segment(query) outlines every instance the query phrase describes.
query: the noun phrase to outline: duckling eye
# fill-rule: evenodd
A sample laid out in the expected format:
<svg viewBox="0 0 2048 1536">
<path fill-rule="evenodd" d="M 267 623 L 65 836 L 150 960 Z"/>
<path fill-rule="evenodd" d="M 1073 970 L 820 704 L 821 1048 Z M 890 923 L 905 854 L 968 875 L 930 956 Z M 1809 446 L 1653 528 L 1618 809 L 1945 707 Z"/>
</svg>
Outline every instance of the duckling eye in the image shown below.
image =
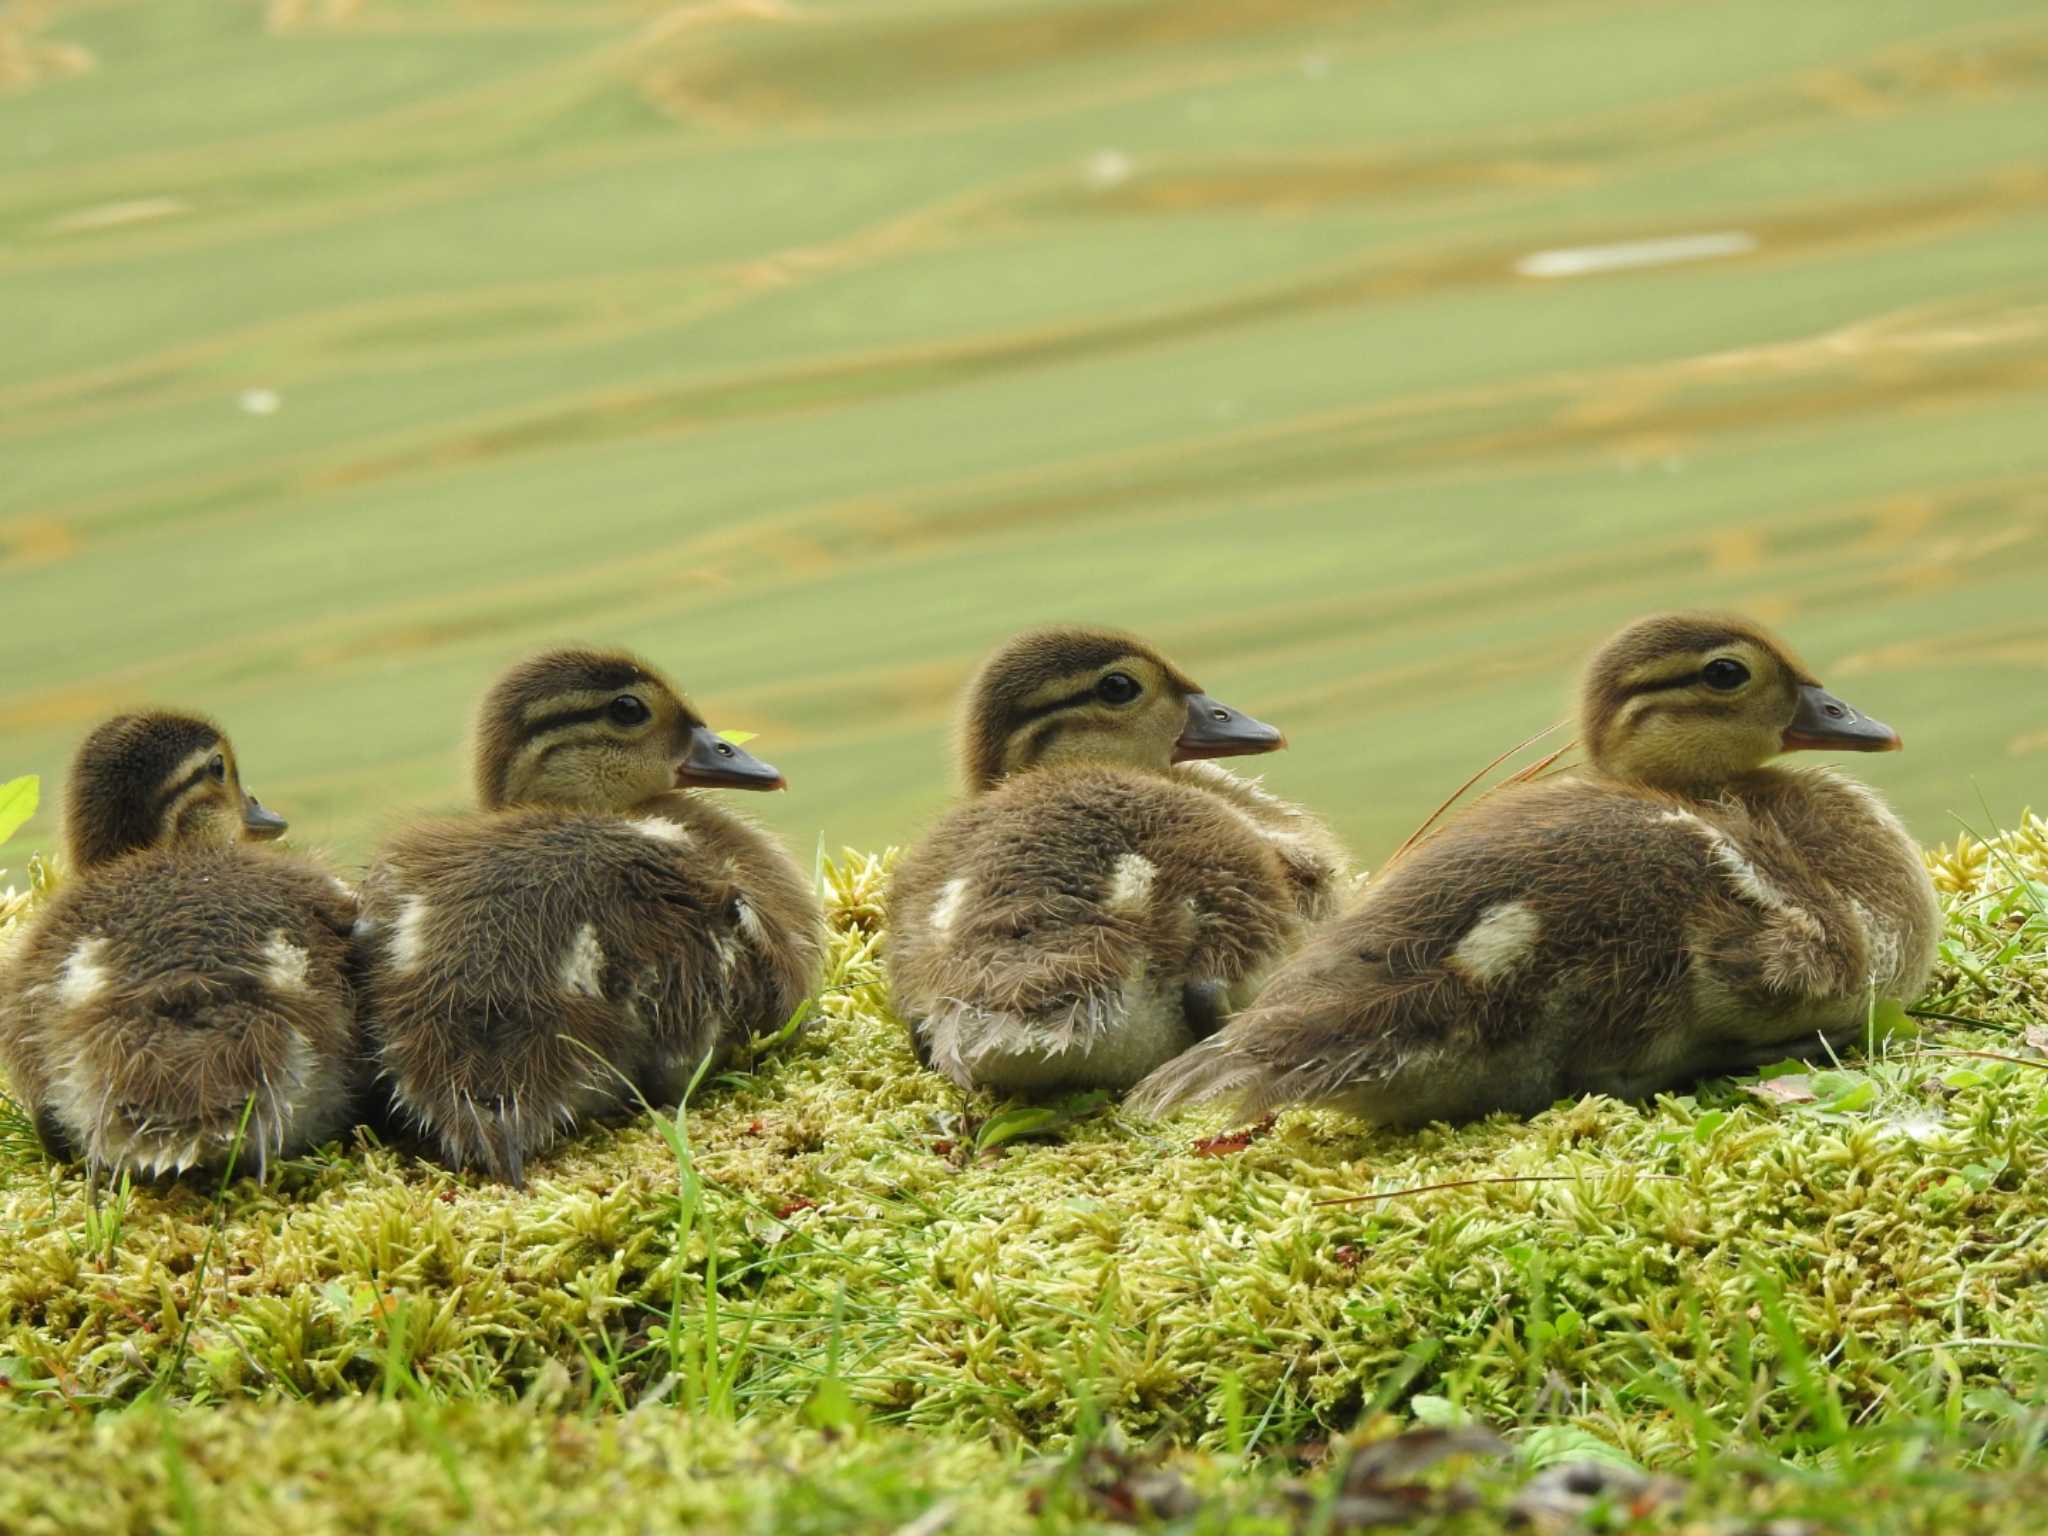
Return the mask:
<svg viewBox="0 0 2048 1536">
<path fill-rule="evenodd" d="M 226 777 L 226 765 L 223 755 L 216 754 L 207 765 L 207 770 L 211 778 L 217 783 L 224 782 Z"/>
<path fill-rule="evenodd" d="M 1702 669 L 1701 678 L 1710 687 L 1720 691 L 1731 691 L 1740 687 L 1750 680 L 1751 673 L 1742 663 L 1726 658 L 1712 660 Z"/>
<path fill-rule="evenodd" d="M 1097 686 L 1097 696 L 1105 702 L 1114 705 L 1128 704 L 1141 693 L 1141 685 L 1129 675 L 1121 672 L 1112 672 L 1101 679 Z"/>
<path fill-rule="evenodd" d="M 636 696 L 625 694 L 614 699 L 608 707 L 609 719 L 622 726 L 633 726 L 646 722 L 651 713 L 643 701 Z"/>
</svg>

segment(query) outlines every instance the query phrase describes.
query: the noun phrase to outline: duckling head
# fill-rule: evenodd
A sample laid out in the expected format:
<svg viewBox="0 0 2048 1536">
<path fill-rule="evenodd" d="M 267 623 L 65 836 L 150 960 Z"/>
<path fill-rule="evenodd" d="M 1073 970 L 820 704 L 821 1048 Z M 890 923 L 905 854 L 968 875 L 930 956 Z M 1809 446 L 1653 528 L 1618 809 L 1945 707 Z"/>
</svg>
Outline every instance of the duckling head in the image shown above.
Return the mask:
<svg viewBox="0 0 2048 1536">
<path fill-rule="evenodd" d="M 119 715 L 97 727 L 81 745 L 71 771 L 65 818 L 66 843 L 73 868 L 82 871 L 145 848 L 217 845 L 278 837 L 287 829 L 287 820 L 262 806 L 241 784 L 232 746 L 217 725 L 201 717 L 170 712 L 150 711 Z"/>
<path fill-rule="evenodd" d="M 1639 619 L 1597 651 L 1581 684 L 1580 733 L 1595 766 L 1609 775 L 1662 788 L 1685 789 L 1715 785 L 1752 771 L 1782 752 L 1806 749 L 1889 752 L 1902 746 L 1898 733 L 1828 693 L 1791 649 L 1760 626 L 1740 617 L 1714 614 L 1678 614 Z"/>
<path fill-rule="evenodd" d="M 542 804 L 601 811 L 624 811 L 677 787 L 785 788 L 782 774 L 716 735 L 675 686 L 648 664 L 625 652 L 564 649 L 537 654 L 506 671 L 486 694 L 477 723 L 473 768 L 479 803 L 486 809 Z"/>
<path fill-rule="evenodd" d="M 997 650 L 984 664 L 968 688 L 960 733 L 960 753 L 965 781 L 978 792 L 1021 770 L 1066 763 L 1112 764 L 1162 772 L 1177 762 L 1273 751 L 1285 746 L 1283 733 L 1204 694 L 1190 678 L 1144 642 L 1118 631 L 1082 628 L 1049 628 L 1022 633 Z"/>
</svg>

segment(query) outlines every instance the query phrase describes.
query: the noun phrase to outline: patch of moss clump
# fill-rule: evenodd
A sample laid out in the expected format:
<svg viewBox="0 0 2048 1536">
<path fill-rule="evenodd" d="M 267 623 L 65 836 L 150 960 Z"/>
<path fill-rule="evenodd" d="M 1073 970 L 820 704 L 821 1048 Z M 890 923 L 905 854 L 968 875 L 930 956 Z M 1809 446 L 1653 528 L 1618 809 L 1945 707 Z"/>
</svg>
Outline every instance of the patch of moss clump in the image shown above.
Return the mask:
<svg viewBox="0 0 2048 1536">
<path fill-rule="evenodd" d="M 134 1187 L 101 1195 L 0 1129 L 0 1402 L 24 1411 L 109 1409 L 150 1394 L 184 1404 L 244 1404 L 221 1425 L 280 1422 L 398 1384 L 418 1402 L 502 1404 L 546 1391 L 573 1415 L 658 1403 L 759 1426 L 864 1422 L 999 1459 L 1060 1446 L 1109 1421 L 1134 1439 L 1218 1452 L 1315 1441 L 1393 1416 L 1566 1431 L 1651 1467 L 1736 1444 L 1826 1448 L 1848 1431 L 1936 1422 L 1991 1456 L 2039 1393 L 2048 1346 L 2048 1033 L 2048 863 L 2048 826 L 2033 818 L 1995 843 L 1964 842 L 1929 854 L 1950 917 L 1941 970 L 1922 1020 L 1774 1103 L 1726 1081 L 1639 1107 L 1591 1097 L 1524 1120 L 1389 1135 L 1303 1111 L 1239 1140 L 1217 1116 L 1150 1124 L 1084 1104 L 1045 1135 L 988 1146 L 994 1106 L 918 1069 L 883 996 L 877 954 L 882 860 L 853 857 L 829 870 L 834 931 L 829 988 L 807 1033 L 705 1091 L 679 1127 L 655 1117 L 587 1135 L 534 1166 L 524 1193 L 481 1182 L 370 1141 L 289 1163 L 268 1185 Z"/>
</svg>

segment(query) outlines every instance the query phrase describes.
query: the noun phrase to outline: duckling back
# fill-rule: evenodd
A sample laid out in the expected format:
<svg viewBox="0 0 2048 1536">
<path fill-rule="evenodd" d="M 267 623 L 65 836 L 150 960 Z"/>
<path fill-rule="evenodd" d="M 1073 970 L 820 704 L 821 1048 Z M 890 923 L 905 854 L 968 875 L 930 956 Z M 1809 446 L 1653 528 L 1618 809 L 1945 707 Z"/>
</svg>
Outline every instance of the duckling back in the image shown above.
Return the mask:
<svg viewBox="0 0 2048 1536">
<path fill-rule="evenodd" d="M 921 1058 L 959 1083 L 1018 1093 L 1093 1086 L 1123 1089 L 1196 1041 L 1248 996 L 1258 977 L 1304 931 L 1294 883 L 1280 853 L 1229 803 L 1191 781 L 1112 768 L 1076 768 L 1018 777 L 952 810 L 897 868 L 888 894 L 888 974 L 895 1010 L 910 1026 Z"/>
<path fill-rule="evenodd" d="M 434 1137 L 452 1165 L 487 1167 L 496 1177 L 519 1182 L 525 1159 L 580 1120 L 613 1112 L 640 1096 L 671 1103 L 700 1065 L 722 1061 L 733 1042 L 731 1001 L 751 937 L 744 895 L 719 867 L 703 862 L 688 832 L 673 821 L 532 809 L 479 821 L 426 824 L 403 832 L 384 848 L 365 882 L 359 929 L 366 1024 L 398 1109 Z"/>
<path fill-rule="evenodd" d="M 314 1146 L 342 1132 L 351 1120 L 361 1064 L 347 947 L 356 904 L 344 887 L 310 862 L 286 854 L 234 847 L 146 850 L 73 878 L 53 897 L 17 953 L 0 993 L 0 1060 L 53 1152 L 153 1174 L 221 1164 L 242 1135 L 241 1165 L 261 1170 L 269 1158 Z"/>
</svg>

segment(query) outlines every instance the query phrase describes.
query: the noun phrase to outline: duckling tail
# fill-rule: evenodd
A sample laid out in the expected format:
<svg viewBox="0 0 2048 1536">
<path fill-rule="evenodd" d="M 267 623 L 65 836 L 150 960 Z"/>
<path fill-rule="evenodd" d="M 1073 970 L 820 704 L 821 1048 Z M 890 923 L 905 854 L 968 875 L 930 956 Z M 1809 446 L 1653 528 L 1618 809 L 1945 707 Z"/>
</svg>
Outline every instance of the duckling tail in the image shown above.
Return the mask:
<svg viewBox="0 0 2048 1536">
<path fill-rule="evenodd" d="M 1229 1101 L 1246 1113 L 1263 1113 L 1274 1096 L 1266 1065 L 1247 1053 L 1234 1048 L 1233 1034 L 1227 1030 L 1200 1043 L 1154 1070 L 1134 1088 L 1124 1103 L 1127 1110 L 1139 1115 L 1157 1118 L 1186 1105 L 1212 1101 Z"/>
<path fill-rule="evenodd" d="M 312 1047 L 322 1022 L 212 977 L 179 975 L 97 1000 L 90 1014 L 77 1015 L 70 1048 L 52 1063 L 53 1128 L 66 1144 L 113 1171 L 127 1166 L 154 1176 L 233 1163 L 260 1176 L 287 1146 L 325 1137 L 324 1127 L 346 1108 L 345 1072 Z"/>
</svg>

